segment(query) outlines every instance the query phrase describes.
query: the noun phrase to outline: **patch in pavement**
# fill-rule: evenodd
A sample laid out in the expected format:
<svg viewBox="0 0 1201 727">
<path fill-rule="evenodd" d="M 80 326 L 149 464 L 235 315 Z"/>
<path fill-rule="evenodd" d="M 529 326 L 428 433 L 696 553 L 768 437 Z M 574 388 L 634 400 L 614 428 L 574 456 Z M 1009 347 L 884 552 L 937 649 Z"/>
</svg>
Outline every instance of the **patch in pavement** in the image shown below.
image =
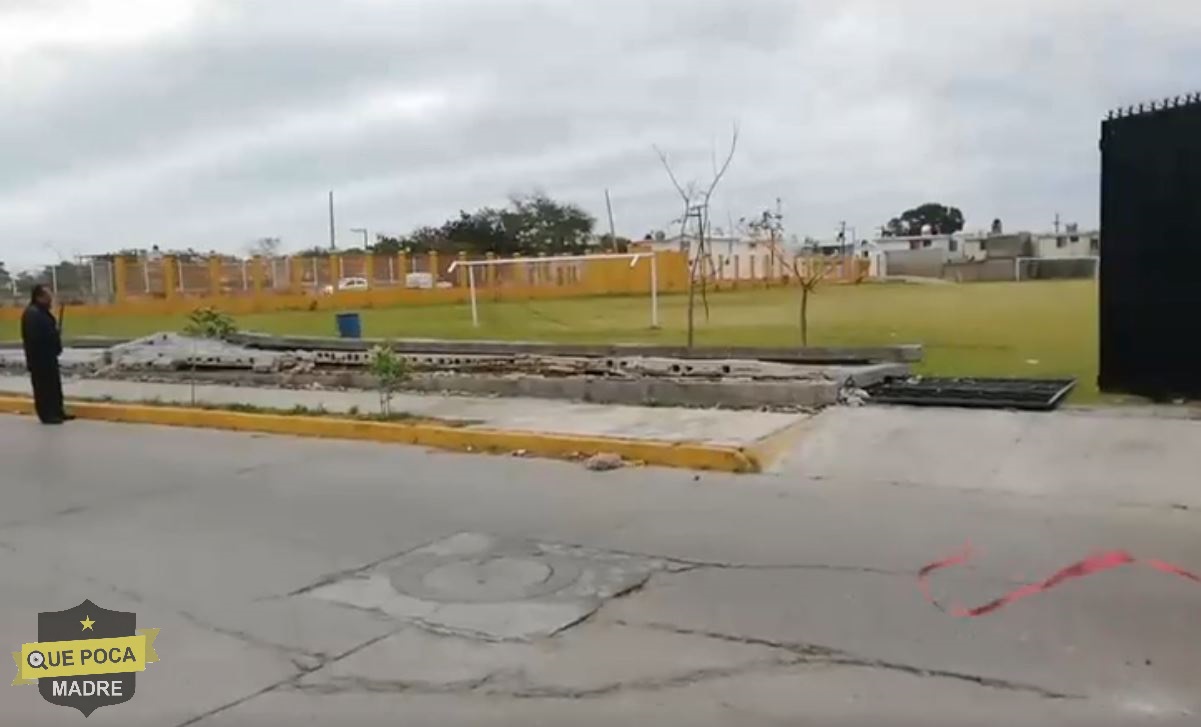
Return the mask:
<svg viewBox="0 0 1201 727">
<path fill-rule="evenodd" d="M 436 632 L 494 641 L 527 640 L 551 636 L 583 621 L 608 600 L 641 587 L 653 572 L 666 568 L 667 562 L 636 556 L 563 545 L 497 537 L 478 533 L 460 533 L 307 592 L 305 596 L 353 607 L 379 611 L 397 619 Z"/>
</svg>

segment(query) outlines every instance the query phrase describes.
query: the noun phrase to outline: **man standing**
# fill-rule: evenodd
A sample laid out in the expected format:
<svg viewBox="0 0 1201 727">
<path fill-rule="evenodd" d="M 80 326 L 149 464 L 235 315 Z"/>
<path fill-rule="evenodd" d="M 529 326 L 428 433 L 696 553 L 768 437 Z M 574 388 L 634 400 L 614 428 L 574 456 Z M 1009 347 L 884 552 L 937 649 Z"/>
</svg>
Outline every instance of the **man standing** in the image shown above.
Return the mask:
<svg viewBox="0 0 1201 727">
<path fill-rule="evenodd" d="M 56 425 L 73 418 L 65 413 L 58 357 L 62 351 L 61 337 L 57 322 L 51 310 L 52 300 L 51 293 L 40 283 L 33 288 L 30 304 L 22 316 L 22 335 L 27 368 L 31 377 L 37 416 L 43 424 Z"/>
</svg>

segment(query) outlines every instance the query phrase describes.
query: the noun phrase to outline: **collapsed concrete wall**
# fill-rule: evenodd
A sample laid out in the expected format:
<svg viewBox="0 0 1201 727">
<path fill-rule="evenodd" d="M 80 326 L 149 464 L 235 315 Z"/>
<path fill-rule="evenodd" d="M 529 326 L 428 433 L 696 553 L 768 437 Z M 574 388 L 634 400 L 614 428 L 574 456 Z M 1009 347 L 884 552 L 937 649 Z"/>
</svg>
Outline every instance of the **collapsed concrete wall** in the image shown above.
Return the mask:
<svg viewBox="0 0 1201 727">
<path fill-rule="evenodd" d="M 829 364 L 816 364 L 733 358 L 682 358 L 647 355 L 648 347 L 607 347 L 604 355 L 568 355 L 544 344 L 513 345 L 497 342 L 407 342 L 412 351 L 398 354 L 407 362 L 411 373 L 400 388 L 418 392 L 560 399 L 613 404 L 736 408 L 814 408 L 837 404 L 842 391 L 867 387 L 888 377 L 907 376 L 909 360 L 920 359 L 921 347 L 905 346 L 880 348 L 878 353 L 892 360 Z M 374 389 L 378 384 L 370 372 L 371 352 L 363 347 L 353 350 L 257 348 L 230 341 L 192 338 L 166 332 L 103 349 L 67 349 L 63 367 L 74 375 L 92 378 L 185 382 L 216 381 L 232 385 Z M 828 356 L 859 361 L 870 358 L 871 349 L 813 349 L 816 358 Z M 20 349 L 0 350 L 0 369 L 23 364 Z"/>
</svg>

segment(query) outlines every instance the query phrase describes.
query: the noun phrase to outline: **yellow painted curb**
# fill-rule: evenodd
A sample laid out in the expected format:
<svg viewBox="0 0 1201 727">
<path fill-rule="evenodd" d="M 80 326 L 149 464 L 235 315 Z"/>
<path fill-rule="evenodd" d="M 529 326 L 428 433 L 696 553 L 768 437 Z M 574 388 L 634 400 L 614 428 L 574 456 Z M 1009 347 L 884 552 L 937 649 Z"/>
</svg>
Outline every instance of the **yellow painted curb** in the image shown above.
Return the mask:
<svg viewBox="0 0 1201 727">
<path fill-rule="evenodd" d="M 478 428 L 454 427 L 424 423 L 366 421 L 339 417 L 248 413 L 182 407 L 116 403 L 70 402 L 71 413 L 82 419 L 116 422 L 245 431 L 297 436 L 409 444 L 449 450 L 506 453 L 523 450 L 532 455 L 551 458 L 563 458 L 612 452 L 626 459 L 659 466 L 740 473 L 760 472 L 759 456 L 742 448 L 726 446 Z M 32 400 L 19 397 L 0 397 L 0 413 L 29 414 L 33 412 Z"/>
<path fill-rule="evenodd" d="M 795 423 L 789 425 L 757 441 L 744 449 L 747 455 L 756 462 L 756 472 L 770 471 L 771 467 L 776 464 L 790 451 L 794 448 L 798 440 L 812 428 L 819 414 L 813 414 Z"/>
</svg>

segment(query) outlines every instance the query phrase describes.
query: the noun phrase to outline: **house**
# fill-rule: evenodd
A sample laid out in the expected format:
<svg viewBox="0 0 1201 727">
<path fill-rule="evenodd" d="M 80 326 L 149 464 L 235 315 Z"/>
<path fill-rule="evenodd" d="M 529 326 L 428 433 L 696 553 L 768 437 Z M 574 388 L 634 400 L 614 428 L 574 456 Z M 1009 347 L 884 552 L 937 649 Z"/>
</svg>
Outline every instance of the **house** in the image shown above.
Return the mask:
<svg viewBox="0 0 1201 727">
<path fill-rule="evenodd" d="M 867 245 L 869 250 L 883 253 L 919 250 L 939 249 L 945 251 L 949 257 L 962 256 L 965 241 L 965 237 L 961 232 L 952 234 L 935 234 L 873 238 Z"/>
<path fill-rule="evenodd" d="M 706 246 L 712 254 L 720 254 L 731 256 L 755 250 L 757 246 L 756 241 L 748 238 L 734 236 L 712 235 L 705 238 Z M 671 251 L 688 252 L 690 260 L 694 258 L 696 237 L 692 234 L 677 234 L 660 239 L 648 239 L 640 241 L 640 245 L 647 246 L 654 251 Z"/>
<path fill-rule="evenodd" d="M 716 235 L 705 238 L 708 261 L 708 270 L 711 276 L 721 279 L 761 279 L 767 275 L 778 277 L 785 275 L 787 248 L 781 240 L 775 247 L 765 238 L 742 236 Z M 642 240 L 638 244 L 655 251 L 672 251 L 687 252 L 690 262 L 695 260 L 697 252 L 696 236 L 692 234 L 678 235 L 663 238 Z"/>
<path fill-rule="evenodd" d="M 1060 258 L 1095 257 L 1100 255 L 1100 231 L 1080 231 L 1077 224 L 1068 224 L 1063 232 L 1045 233 L 1036 235 L 1034 239 L 1034 246 L 1035 256 L 1042 258 Z"/>
<path fill-rule="evenodd" d="M 841 256 L 866 256 L 870 244 L 868 240 L 846 241 L 836 239 L 818 240 L 807 238 L 801 248 L 807 253 L 813 253 L 828 257 Z"/>
<path fill-rule="evenodd" d="M 1009 234 L 982 234 L 965 236 L 962 257 L 972 261 L 978 261 L 996 259 L 1012 259 L 1020 257 L 1032 257 L 1036 255 L 1036 249 L 1033 243 L 1033 237 L 1030 233 L 1021 232 Z"/>
</svg>

